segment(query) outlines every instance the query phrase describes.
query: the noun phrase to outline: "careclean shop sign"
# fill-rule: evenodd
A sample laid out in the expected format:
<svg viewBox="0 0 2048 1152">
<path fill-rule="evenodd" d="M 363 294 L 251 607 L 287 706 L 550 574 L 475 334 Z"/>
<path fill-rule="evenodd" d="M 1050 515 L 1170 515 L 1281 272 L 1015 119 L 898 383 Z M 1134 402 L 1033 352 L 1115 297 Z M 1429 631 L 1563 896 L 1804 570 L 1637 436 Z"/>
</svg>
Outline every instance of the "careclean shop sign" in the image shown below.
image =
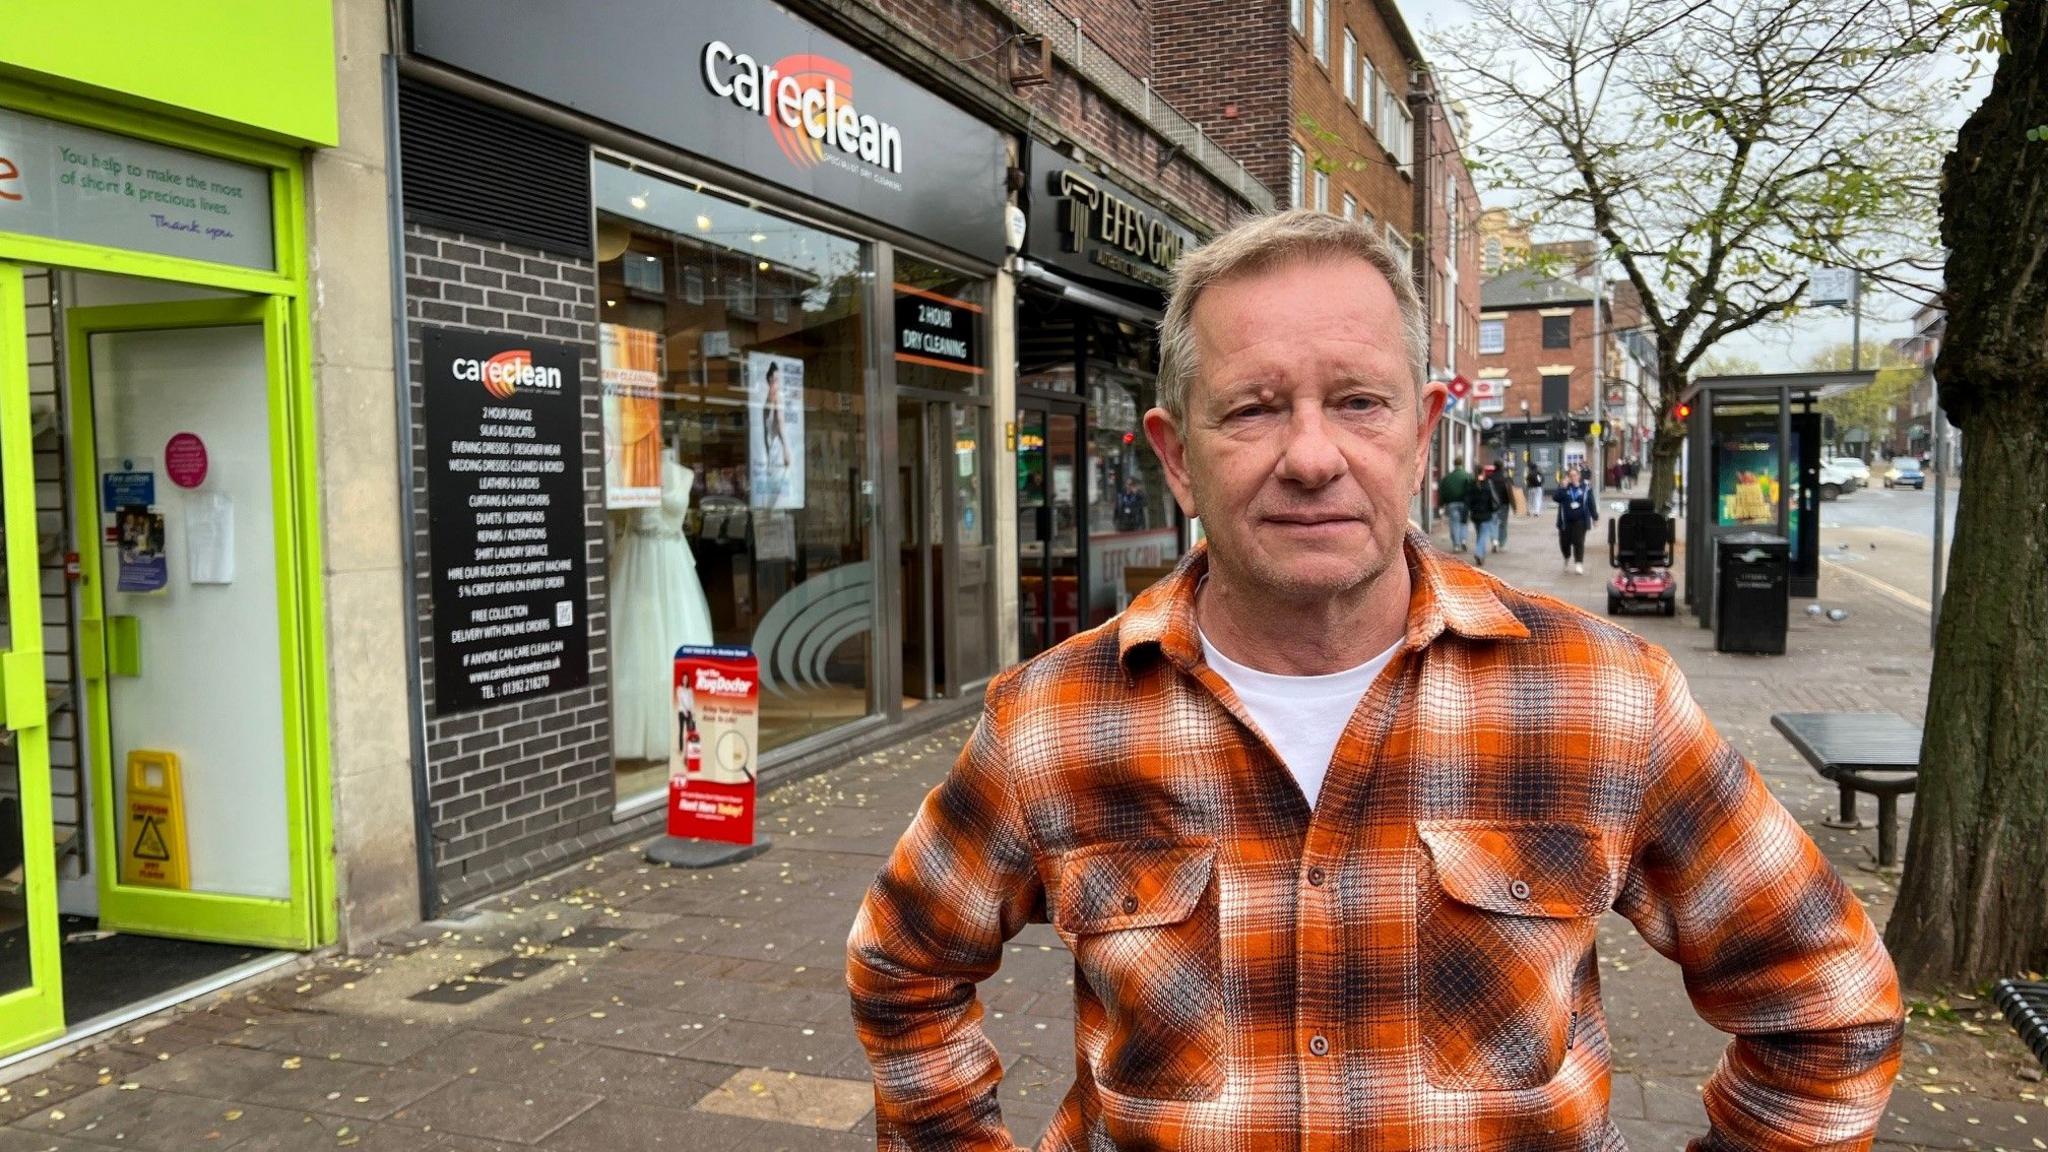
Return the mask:
<svg viewBox="0 0 2048 1152">
<path fill-rule="evenodd" d="M 429 328 L 422 330 L 434 628 L 435 703 L 442 716 L 585 686 L 589 677 L 580 382 L 576 349 L 520 337 Z"/>
</svg>

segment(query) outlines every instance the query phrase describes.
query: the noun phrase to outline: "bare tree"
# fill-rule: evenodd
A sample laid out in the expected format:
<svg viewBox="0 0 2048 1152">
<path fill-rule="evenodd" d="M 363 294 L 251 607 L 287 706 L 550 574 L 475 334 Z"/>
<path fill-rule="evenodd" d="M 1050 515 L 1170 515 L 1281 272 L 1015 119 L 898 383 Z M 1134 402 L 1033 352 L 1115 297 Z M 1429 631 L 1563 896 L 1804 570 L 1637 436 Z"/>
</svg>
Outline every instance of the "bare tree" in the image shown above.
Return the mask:
<svg viewBox="0 0 2048 1152">
<path fill-rule="evenodd" d="M 1809 274 L 1816 265 L 1856 267 L 1876 283 L 1922 291 L 1934 267 L 1933 204 L 1945 134 L 1932 117 L 1948 84 L 1924 65 L 1947 29 L 1940 12 L 1925 0 L 1467 0 L 1476 19 L 1435 39 L 1443 78 L 1492 125 L 1475 144 L 1488 184 L 1516 195 L 1519 214 L 1539 224 L 1591 227 L 1606 262 L 1641 296 L 1642 322 L 1655 340 L 1659 376 L 1651 496 L 1668 500 L 1683 431 L 1675 416 L 1678 399 L 1708 352 L 1731 335 L 1787 317 L 1808 303 Z"/>
<path fill-rule="evenodd" d="M 1945 267 L 1947 332 L 1934 368 L 1943 406 L 1969 446 L 1970 463 L 1962 482 L 1947 595 L 1942 604 L 1914 815 L 1899 898 L 1887 927 L 1887 943 L 1909 984 L 1973 988 L 1989 978 L 2048 967 L 2048 578 L 2048 321 L 2048 4 L 2041 0 L 1959 4 L 1957 21 L 2004 48 L 1989 93 L 1962 129 L 1946 164 L 1941 204 L 1942 238 L 1951 252 Z"/>
</svg>

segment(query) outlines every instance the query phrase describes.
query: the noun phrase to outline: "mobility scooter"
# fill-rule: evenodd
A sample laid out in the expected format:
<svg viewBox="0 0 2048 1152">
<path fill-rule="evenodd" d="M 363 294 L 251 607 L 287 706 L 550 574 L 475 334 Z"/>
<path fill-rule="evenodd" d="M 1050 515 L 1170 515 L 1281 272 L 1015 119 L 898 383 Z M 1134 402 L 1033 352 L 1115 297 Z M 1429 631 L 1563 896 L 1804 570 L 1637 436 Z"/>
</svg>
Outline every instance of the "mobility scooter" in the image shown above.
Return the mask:
<svg viewBox="0 0 2048 1152">
<path fill-rule="evenodd" d="M 1674 561 L 1674 521 L 1656 511 L 1651 500 L 1644 498 L 1631 498 L 1625 513 L 1608 522 L 1609 564 L 1617 570 L 1608 585 L 1607 614 L 1617 616 L 1632 608 L 1649 608 L 1667 616 L 1675 616 L 1675 583 L 1669 570 Z"/>
</svg>

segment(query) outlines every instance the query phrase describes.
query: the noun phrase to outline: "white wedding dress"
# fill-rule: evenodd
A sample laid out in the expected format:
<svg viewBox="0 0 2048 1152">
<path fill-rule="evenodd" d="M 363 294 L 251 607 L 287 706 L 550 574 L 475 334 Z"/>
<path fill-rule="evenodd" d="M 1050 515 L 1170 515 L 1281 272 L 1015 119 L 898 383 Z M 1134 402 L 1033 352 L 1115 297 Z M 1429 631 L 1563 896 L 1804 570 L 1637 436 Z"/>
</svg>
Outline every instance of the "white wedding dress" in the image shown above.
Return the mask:
<svg viewBox="0 0 2048 1152">
<path fill-rule="evenodd" d="M 713 644 L 712 622 L 688 542 L 683 532 L 693 478 L 692 471 L 669 458 L 663 461 L 661 505 L 633 510 L 613 552 L 611 608 L 613 724 L 614 756 L 621 760 L 667 760 L 674 719 L 673 661 L 678 646 Z"/>
</svg>

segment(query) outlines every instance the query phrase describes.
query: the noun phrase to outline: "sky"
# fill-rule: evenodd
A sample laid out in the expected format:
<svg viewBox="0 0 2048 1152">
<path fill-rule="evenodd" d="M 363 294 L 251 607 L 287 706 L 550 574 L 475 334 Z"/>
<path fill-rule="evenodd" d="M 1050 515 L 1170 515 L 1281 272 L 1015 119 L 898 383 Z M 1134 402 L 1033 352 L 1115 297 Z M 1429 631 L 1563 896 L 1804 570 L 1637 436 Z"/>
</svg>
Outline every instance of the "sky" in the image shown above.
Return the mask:
<svg viewBox="0 0 2048 1152">
<path fill-rule="evenodd" d="M 1851 341 L 1852 321 L 1847 311 L 1832 308 L 1810 312 L 1772 330 L 1742 332 L 1717 345 L 1718 352 L 1757 361 L 1765 371 L 1796 370 L 1812 353 L 1832 345 L 1845 345 Z M 1427 53 L 1436 33 L 1451 32 L 1474 18 L 1463 0 L 1397 0 L 1399 9 Z M 1894 297 L 1881 297 L 1874 293 L 1865 296 L 1862 321 L 1862 338 L 1865 343 L 1910 336 L 1913 304 Z M 1958 128 L 1989 89 L 1990 73 L 1988 67 L 1974 80 L 1967 96 L 1948 109 L 1944 118 L 1951 128 Z M 1490 195 L 1483 182 L 1479 189 L 1485 206 L 1510 206 L 1503 197 Z M 1484 136 L 1486 124 L 1473 124 L 1472 138 Z M 1957 61 L 1954 74 L 1961 76 L 1965 66 Z"/>
</svg>

